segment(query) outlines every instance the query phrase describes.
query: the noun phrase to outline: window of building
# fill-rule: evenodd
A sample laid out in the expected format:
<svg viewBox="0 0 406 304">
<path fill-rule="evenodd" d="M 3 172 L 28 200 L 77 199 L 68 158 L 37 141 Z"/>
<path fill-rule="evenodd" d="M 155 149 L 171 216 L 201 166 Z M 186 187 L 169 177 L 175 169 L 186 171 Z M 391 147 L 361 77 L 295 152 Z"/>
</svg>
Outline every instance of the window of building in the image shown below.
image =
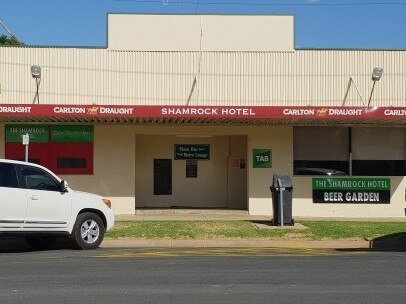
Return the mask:
<svg viewBox="0 0 406 304">
<path fill-rule="evenodd" d="M 342 127 L 294 127 L 294 175 L 347 175 L 349 172 L 349 129 Z"/>
<path fill-rule="evenodd" d="M 406 128 L 358 127 L 349 128 L 345 127 L 294 127 L 294 175 L 332 175 L 375 176 L 406 176 Z"/>
<path fill-rule="evenodd" d="M 352 128 L 352 159 L 353 175 L 366 176 L 406 176 L 406 128 L 398 128 L 394 127 L 390 128 Z"/>
<path fill-rule="evenodd" d="M 57 174 L 93 174 L 93 126 L 85 125 L 6 125 L 5 131 L 6 131 L 5 155 L 7 159 L 21 160 L 25 160 L 25 147 L 22 143 L 22 135 L 26 133 L 30 134 L 29 156 L 29 160 L 46 167 Z"/>
</svg>

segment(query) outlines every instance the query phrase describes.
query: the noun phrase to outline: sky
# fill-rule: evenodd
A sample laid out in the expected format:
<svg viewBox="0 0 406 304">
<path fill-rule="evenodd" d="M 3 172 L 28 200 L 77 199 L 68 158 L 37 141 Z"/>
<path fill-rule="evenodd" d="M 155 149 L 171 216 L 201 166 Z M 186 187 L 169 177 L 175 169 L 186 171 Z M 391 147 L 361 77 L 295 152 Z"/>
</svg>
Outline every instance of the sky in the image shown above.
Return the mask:
<svg viewBox="0 0 406 304">
<path fill-rule="evenodd" d="M 107 13 L 168 14 L 242 14 L 291 15 L 295 16 L 295 48 L 301 49 L 406 49 L 406 0 L 0 0 L 0 19 L 19 40 L 28 45 L 39 46 L 68 46 L 91 47 L 106 47 L 107 41 Z M 0 27 L 0 35 L 6 33 Z"/>
</svg>

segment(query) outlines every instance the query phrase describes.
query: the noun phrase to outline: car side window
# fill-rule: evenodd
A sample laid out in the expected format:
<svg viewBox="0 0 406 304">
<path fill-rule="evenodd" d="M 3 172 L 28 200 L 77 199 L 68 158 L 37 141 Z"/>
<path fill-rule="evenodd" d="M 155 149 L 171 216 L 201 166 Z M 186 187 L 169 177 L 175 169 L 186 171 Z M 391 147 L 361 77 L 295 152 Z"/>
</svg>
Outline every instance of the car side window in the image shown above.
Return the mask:
<svg viewBox="0 0 406 304">
<path fill-rule="evenodd" d="M 21 165 L 20 168 L 20 172 L 23 182 L 24 187 L 28 189 L 40 190 L 51 191 L 60 191 L 60 183 L 52 176 L 47 172 L 39 168 L 29 166 Z"/>
<path fill-rule="evenodd" d="M 8 163 L 0 163 L 0 187 L 19 188 L 19 186 L 16 172 L 14 164 Z"/>
</svg>

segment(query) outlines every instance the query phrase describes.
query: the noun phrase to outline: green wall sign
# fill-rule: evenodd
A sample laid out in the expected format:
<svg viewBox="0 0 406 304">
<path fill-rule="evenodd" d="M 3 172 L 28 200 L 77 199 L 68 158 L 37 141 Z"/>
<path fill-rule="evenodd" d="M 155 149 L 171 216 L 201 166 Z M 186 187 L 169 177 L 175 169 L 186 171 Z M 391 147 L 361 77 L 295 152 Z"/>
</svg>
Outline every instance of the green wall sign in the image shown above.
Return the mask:
<svg viewBox="0 0 406 304">
<path fill-rule="evenodd" d="M 52 125 L 51 128 L 51 142 L 75 142 L 77 143 L 82 142 L 93 142 L 93 126 L 87 125 Z"/>
<path fill-rule="evenodd" d="M 40 143 L 49 142 L 49 125 L 16 125 L 5 125 L 6 143 L 22 143 L 22 136 L 27 133 L 30 135 L 30 143 Z"/>
<path fill-rule="evenodd" d="M 253 149 L 253 168 L 272 168 L 272 150 L 270 149 Z"/>
<path fill-rule="evenodd" d="M 389 178 L 312 178 L 313 200 L 314 203 L 357 203 L 380 204 L 385 204 L 390 203 L 390 191 L 391 187 Z"/>
<path fill-rule="evenodd" d="M 210 160 L 210 145 L 208 144 L 175 144 L 174 149 L 174 159 L 177 160 Z"/>
<path fill-rule="evenodd" d="M 89 125 L 51 125 L 53 126 L 45 125 L 33 125 L 14 124 L 10 125 L 5 126 L 6 143 L 22 143 L 22 136 L 27 133 L 30 135 L 30 143 L 38 143 L 59 142 L 73 142 L 77 143 L 84 142 L 93 142 L 94 133 L 93 130 L 93 126 Z"/>
</svg>

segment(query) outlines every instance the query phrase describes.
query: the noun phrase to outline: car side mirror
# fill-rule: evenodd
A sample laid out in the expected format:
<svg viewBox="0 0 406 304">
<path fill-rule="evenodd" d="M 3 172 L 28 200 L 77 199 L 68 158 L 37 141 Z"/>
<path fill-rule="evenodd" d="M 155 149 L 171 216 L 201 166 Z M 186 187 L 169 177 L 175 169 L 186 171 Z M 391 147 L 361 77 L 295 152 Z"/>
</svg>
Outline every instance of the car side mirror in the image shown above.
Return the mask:
<svg viewBox="0 0 406 304">
<path fill-rule="evenodd" d="M 68 192 L 68 183 L 64 180 L 62 180 L 60 184 L 60 192 Z"/>
</svg>

